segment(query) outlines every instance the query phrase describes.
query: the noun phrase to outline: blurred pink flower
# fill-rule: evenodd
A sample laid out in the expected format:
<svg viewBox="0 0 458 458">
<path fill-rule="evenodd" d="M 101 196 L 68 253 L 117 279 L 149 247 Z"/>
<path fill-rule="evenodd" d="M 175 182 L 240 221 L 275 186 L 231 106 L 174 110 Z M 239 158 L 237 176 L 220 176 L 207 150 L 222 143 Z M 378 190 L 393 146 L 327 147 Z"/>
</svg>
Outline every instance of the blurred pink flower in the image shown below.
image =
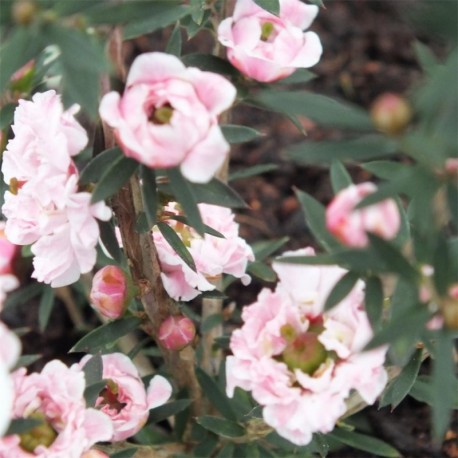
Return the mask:
<svg viewBox="0 0 458 458">
<path fill-rule="evenodd" d="M 110 441 L 121 441 L 137 433 L 144 425 L 148 417 L 149 410 L 165 403 L 170 398 L 172 391 L 171 385 L 164 377 L 157 375 L 152 378 L 146 391 L 136 367 L 128 357 L 120 353 L 102 355 L 103 365 L 103 378 L 108 380 L 106 387 L 102 390 L 96 402 L 96 407 L 110 417 L 113 425 L 113 434 Z M 81 368 L 85 365 L 92 356 L 88 355 L 81 360 Z"/>
<path fill-rule="evenodd" d="M 370 182 L 367 182 L 356 185 L 352 185 L 339 192 L 328 206 L 326 210 L 326 224 L 329 231 L 339 240 L 346 245 L 354 247 L 366 247 L 368 243 L 367 231 L 373 233 L 384 239 L 393 239 L 399 231 L 400 225 L 400 217 L 399 210 L 396 203 L 393 199 L 387 199 L 375 204 L 359 209 L 354 209 L 365 197 L 375 192 L 378 188 Z"/>
<path fill-rule="evenodd" d="M 90 304 L 101 314 L 110 319 L 115 319 L 121 317 L 127 304 L 128 294 L 128 288 L 126 275 L 122 269 L 115 265 L 108 265 L 99 270 L 95 275 L 92 282 L 92 286 L 90 294 Z"/>
<path fill-rule="evenodd" d="M 229 145 L 223 136 L 216 117 L 230 107 L 235 98 L 236 92 L 235 87 L 227 80 L 219 75 L 194 68 L 186 68 L 177 57 L 162 53 L 154 52 L 143 54 L 136 58 L 130 70 L 125 91 L 122 97 L 117 92 L 110 92 L 103 97 L 100 106 L 100 114 L 103 120 L 114 129 L 118 141 L 126 155 L 152 168 L 167 168 L 179 166 L 184 176 L 193 182 L 208 182 L 222 164 L 229 151 Z"/>
<path fill-rule="evenodd" d="M 327 433 L 333 429 L 338 419 L 346 410 L 345 401 L 351 390 L 357 390 L 366 403 L 372 404 L 387 382 L 387 375 L 383 367 L 386 349 L 382 348 L 366 352 L 361 351 L 373 335 L 363 304 L 363 283 L 359 282 L 345 299 L 328 312 L 323 310 L 326 296 L 345 271 L 337 267 L 293 265 L 274 263 L 273 266 L 281 279 L 275 291 L 263 289 L 255 303 L 244 308 L 242 314 L 244 325 L 232 334 L 230 345 L 233 355 L 227 358 L 227 393 L 231 398 L 236 387 L 251 391 L 255 400 L 263 406 L 263 419 L 280 434 L 297 445 L 304 445 L 310 442 L 313 432 Z M 313 250 L 308 248 L 285 255 L 314 255 Z"/>
<path fill-rule="evenodd" d="M 289 76 L 298 68 L 307 68 L 317 64 L 323 51 L 319 38 L 315 32 L 302 32 L 310 26 L 318 12 L 318 7 L 314 5 L 307 5 L 298 0 L 280 0 L 280 14 L 276 16 L 261 8 L 252 0 L 238 0 L 235 6 L 233 16 L 222 21 L 218 29 L 218 38 L 221 43 L 228 48 L 227 57 L 232 64 L 245 75 L 260 82 L 272 82 Z"/>
<path fill-rule="evenodd" d="M 192 320 L 185 316 L 181 315 L 174 316 L 170 316 L 162 322 L 159 329 L 158 338 L 159 340 L 165 348 L 178 351 L 182 349 L 191 343 L 195 336 L 196 332 L 195 326 Z"/>
<path fill-rule="evenodd" d="M 18 251 L 18 247 L 10 242 L 6 237 L 4 232 L 5 224 L 2 220 L 0 223 L 0 311 L 1 311 L 3 303 L 6 298 L 6 294 L 19 286 L 19 282 L 13 271 L 13 261 Z"/>
<path fill-rule="evenodd" d="M 97 441 L 108 441 L 112 433 L 112 426 L 108 417 L 103 413 L 91 408 L 86 408 L 84 397 L 85 382 L 84 373 L 75 365 L 69 368 L 59 361 L 55 360 L 46 364 L 41 373 L 33 373 L 26 376 L 26 369 L 19 369 L 13 375 L 15 395 L 13 410 L 13 418 L 37 418 L 43 422 L 30 431 L 17 435 L 7 436 L 0 440 L 0 458 L 27 458 L 31 457 L 54 458 L 80 458 L 82 453 L 90 449 Z"/>
<path fill-rule="evenodd" d="M 166 221 L 177 233 L 185 243 L 194 260 L 197 271 L 192 270 L 178 255 L 165 239 L 157 227 L 153 228 L 153 236 L 161 266 L 161 276 L 165 289 L 171 297 L 177 300 L 189 301 L 204 291 L 214 290 L 215 286 L 209 281 L 225 273 L 241 279 L 244 284 L 249 284 L 251 279 L 246 273 L 247 263 L 254 260 L 254 255 L 251 248 L 238 234 L 238 225 L 234 220 L 234 215 L 230 209 L 218 206 L 205 204 L 198 205 L 204 223 L 220 233 L 224 238 L 206 234 L 203 238 L 193 229 L 183 224 L 170 219 Z M 164 208 L 164 213 L 179 214 L 180 210 L 174 202 Z"/>
</svg>

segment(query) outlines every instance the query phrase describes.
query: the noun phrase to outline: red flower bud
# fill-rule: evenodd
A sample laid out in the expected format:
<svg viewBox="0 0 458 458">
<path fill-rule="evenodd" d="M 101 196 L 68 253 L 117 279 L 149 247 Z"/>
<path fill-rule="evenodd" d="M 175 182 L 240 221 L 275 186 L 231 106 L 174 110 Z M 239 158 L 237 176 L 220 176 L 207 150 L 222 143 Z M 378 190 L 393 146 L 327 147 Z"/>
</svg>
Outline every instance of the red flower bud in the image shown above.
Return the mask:
<svg viewBox="0 0 458 458">
<path fill-rule="evenodd" d="M 182 315 L 180 316 L 169 316 L 161 325 L 159 331 L 159 339 L 164 347 L 168 349 L 177 351 L 182 349 L 191 343 L 194 338 L 196 331 L 195 326 L 192 320 Z"/>
<path fill-rule="evenodd" d="M 393 93 L 384 93 L 377 98 L 373 103 L 370 110 L 373 122 L 377 129 L 389 135 L 396 135 L 402 133 L 409 123 L 412 117 L 412 110 L 407 100 L 401 96 Z"/>
<path fill-rule="evenodd" d="M 104 267 L 96 273 L 94 277 L 90 294 L 90 302 L 94 309 L 107 318 L 114 319 L 118 318 L 123 314 L 128 301 L 128 288 L 126 275 L 122 269 L 114 265 L 110 265 Z"/>
</svg>

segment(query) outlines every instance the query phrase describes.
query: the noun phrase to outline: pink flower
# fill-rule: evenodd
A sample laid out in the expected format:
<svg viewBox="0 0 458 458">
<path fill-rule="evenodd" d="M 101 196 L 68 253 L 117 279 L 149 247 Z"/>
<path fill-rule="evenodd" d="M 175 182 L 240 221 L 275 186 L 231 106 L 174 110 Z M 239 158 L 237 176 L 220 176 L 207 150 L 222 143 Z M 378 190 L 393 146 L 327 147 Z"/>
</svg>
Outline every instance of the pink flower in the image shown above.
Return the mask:
<svg viewBox="0 0 458 458">
<path fill-rule="evenodd" d="M 154 376 L 150 382 L 147 390 L 146 390 L 135 366 L 128 357 L 120 353 L 102 355 L 103 365 L 103 378 L 108 380 L 106 387 L 102 390 L 96 402 L 96 407 L 110 417 L 113 425 L 113 434 L 110 440 L 115 441 L 123 440 L 137 433 L 144 425 L 147 420 L 149 410 L 165 403 L 171 396 L 172 388 L 169 382 L 163 377 L 159 375 Z M 80 364 L 82 368 L 92 356 L 88 355 L 82 359 Z"/>
<path fill-rule="evenodd" d="M 90 449 L 96 442 L 108 440 L 112 434 L 112 428 L 109 418 L 103 413 L 91 408 L 86 408 L 84 397 L 85 382 L 84 373 L 76 366 L 69 368 L 59 361 L 55 360 L 47 364 L 40 373 L 33 373 L 27 376 L 25 369 L 20 369 L 13 374 L 15 394 L 13 410 L 13 418 L 34 418 L 39 419 L 43 422 L 30 431 L 19 435 L 8 436 L 0 440 L 0 458 L 27 458 L 31 457 L 54 458 L 80 458 L 82 453 Z"/>
<path fill-rule="evenodd" d="M 318 12 L 318 7 L 313 5 L 307 5 L 298 0 L 280 0 L 280 13 L 278 17 L 261 8 L 252 0 L 237 0 L 233 16 L 222 21 L 218 29 L 218 38 L 221 43 L 228 48 L 227 57 L 232 64 L 245 75 L 260 82 L 272 82 L 289 76 L 298 68 L 307 68 L 316 64 L 319 60 L 322 53 L 322 47 L 318 36 L 313 32 L 302 32 L 311 24 Z"/>
<path fill-rule="evenodd" d="M 0 311 L 1 311 L 3 303 L 6 298 L 6 294 L 19 286 L 19 282 L 13 271 L 13 261 L 18 251 L 18 247 L 10 242 L 6 237 L 4 232 L 5 224 L 4 222 L 0 222 Z"/>
<path fill-rule="evenodd" d="M 246 273 L 247 263 L 255 259 L 252 250 L 238 234 L 238 225 L 234 220 L 234 216 L 231 210 L 223 207 L 205 204 L 198 205 L 204 223 L 217 231 L 225 237 L 223 238 L 207 234 L 203 237 L 190 227 L 171 219 L 166 221 L 184 241 L 195 262 L 197 271 L 192 270 L 177 254 L 161 234 L 157 228 L 153 228 L 153 238 L 157 249 L 162 271 L 161 276 L 165 289 L 171 297 L 177 300 L 189 301 L 195 297 L 202 291 L 214 290 L 215 286 L 208 280 L 216 278 L 224 273 L 229 274 L 241 279 L 244 284 L 248 284 L 251 279 Z M 164 213 L 179 214 L 178 204 L 173 203 L 164 208 Z"/>
<path fill-rule="evenodd" d="M 368 181 L 357 185 L 352 185 L 338 193 L 326 209 L 326 222 L 328 230 L 338 239 L 346 245 L 354 247 L 366 247 L 368 243 L 367 231 L 373 233 L 384 239 L 393 239 L 399 231 L 400 223 L 400 217 L 398 208 L 396 202 L 392 199 L 387 199 L 379 203 L 359 209 L 354 209 L 364 198 L 377 190 L 376 186 Z"/>
<path fill-rule="evenodd" d="M 105 95 L 100 104 L 100 115 L 114 130 L 118 141 L 126 155 L 152 168 L 167 168 L 179 166 L 184 176 L 193 182 L 208 182 L 222 164 L 229 150 L 229 146 L 222 134 L 216 117 L 231 106 L 236 94 L 235 86 L 221 76 L 210 72 L 203 72 L 196 68 L 187 68 L 174 56 L 156 52 L 142 54 L 134 62 L 128 75 L 126 89 L 122 97 L 117 92 L 111 92 Z"/>
<path fill-rule="evenodd" d="M 178 316 L 170 316 L 164 321 L 162 323 L 159 329 L 158 337 L 163 346 L 168 349 L 179 351 L 191 343 L 195 336 L 196 331 L 195 326 L 192 320 L 182 315 Z"/>
<path fill-rule="evenodd" d="M 282 436 L 298 445 L 308 444 L 314 432 L 326 433 L 331 431 L 339 418 L 346 410 L 345 401 L 352 390 L 357 390 L 366 403 L 372 404 L 383 389 L 387 380 L 387 375 L 383 367 L 386 349 L 382 348 L 363 353 L 362 350 L 373 335 L 363 304 L 363 283 L 359 282 L 345 299 L 329 311 L 324 312 L 324 301 L 336 282 L 346 273 L 338 267 L 293 265 L 274 263 L 273 267 L 279 275 L 280 281 L 275 292 L 263 288 L 256 303 L 244 308 L 242 314 L 244 325 L 232 334 L 230 345 L 233 355 L 226 358 L 227 395 L 232 397 L 236 387 L 251 391 L 255 400 L 263 406 L 263 419 Z M 313 249 L 307 248 L 287 255 L 313 255 Z"/>
<path fill-rule="evenodd" d="M 96 273 L 93 279 L 90 295 L 90 303 L 96 310 L 104 316 L 111 319 L 119 318 L 123 314 L 127 304 L 128 294 L 128 288 L 126 275 L 122 269 L 114 265 L 110 265 L 104 267 Z"/>
</svg>

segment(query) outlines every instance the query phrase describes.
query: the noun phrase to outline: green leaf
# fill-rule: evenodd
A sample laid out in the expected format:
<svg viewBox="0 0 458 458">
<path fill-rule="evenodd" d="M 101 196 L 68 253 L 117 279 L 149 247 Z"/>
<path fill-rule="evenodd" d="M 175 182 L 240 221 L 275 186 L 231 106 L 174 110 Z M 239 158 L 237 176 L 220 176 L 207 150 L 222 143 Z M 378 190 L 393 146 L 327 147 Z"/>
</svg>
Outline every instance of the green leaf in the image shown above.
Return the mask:
<svg viewBox="0 0 458 458">
<path fill-rule="evenodd" d="M 280 5 L 279 0 L 254 0 L 260 7 L 264 9 L 273 14 L 278 16 L 280 11 Z"/>
<path fill-rule="evenodd" d="M 201 333 L 207 333 L 212 329 L 217 326 L 222 324 L 224 321 L 224 319 L 221 313 L 216 313 L 206 317 L 201 324 L 200 329 Z"/>
<path fill-rule="evenodd" d="M 447 294 L 449 286 L 453 281 L 453 262 L 447 240 L 443 234 L 440 234 L 437 239 L 437 245 L 434 253 L 433 262 L 433 267 L 434 271 L 433 275 L 434 285 L 437 292 L 440 296 L 444 296 Z"/>
<path fill-rule="evenodd" d="M 275 263 L 276 262 L 295 264 L 318 265 L 336 265 L 336 259 L 333 255 L 323 254 L 325 255 L 307 256 L 286 256 L 275 259 Z"/>
<path fill-rule="evenodd" d="M 156 224 L 157 218 L 157 210 L 159 201 L 157 191 L 156 180 L 156 176 L 154 170 L 143 165 L 140 167 L 141 185 L 141 191 L 143 206 L 146 216 L 149 227 L 152 228 Z"/>
<path fill-rule="evenodd" d="M 115 231 L 115 229 L 110 221 L 106 222 L 99 220 L 98 222 L 100 233 L 100 238 L 104 246 L 113 259 L 119 263 L 121 263 L 123 259 L 123 256 Z"/>
<path fill-rule="evenodd" d="M 231 208 L 249 208 L 238 193 L 229 186 L 217 178 L 213 178 L 208 184 L 194 184 L 192 188 L 197 202 L 202 203 L 206 203 Z"/>
<path fill-rule="evenodd" d="M 138 449 L 134 447 L 130 447 L 112 454 L 111 453 L 110 458 L 130 458 L 134 457 L 138 450 Z"/>
<path fill-rule="evenodd" d="M 199 234 L 203 235 L 205 231 L 200 212 L 197 206 L 198 199 L 194 191 L 196 188 L 189 183 L 183 176 L 178 168 L 175 168 L 167 170 L 167 176 L 169 177 L 171 189 L 177 201 L 183 209 L 190 224 Z"/>
<path fill-rule="evenodd" d="M 181 57 L 182 62 L 189 67 L 196 67 L 202 70 L 207 71 L 211 71 L 217 73 L 232 76 L 236 76 L 240 74 L 236 70 L 227 60 L 208 54 L 195 53 L 191 54 L 188 54 Z"/>
<path fill-rule="evenodd" d="M 84 391 L 84 396 L 86 403 L 87 407 L 94 407 L 101 391 L 106 387 L 107 381 L 108 380 L 101 380 L 97 382 L 92 384 L 87 384 L 86 382 L 86 387 Z"/>
<path fill-rule="evenodd" d="M 234 437 L 240 437 L 244 435 L 245 431 L 243 427 L 236 423 L 219 417 L 213 416 L 204 416 L 196 418 L 196 422 L 209 431 L 223 437 L 233 438 Z"/>
<path fill-rule="evenodd" d="M 216 456 L 216 458 L 233 458 L 235 450 L 235 446 L 234 444 L 229 442 L 224 445 Z"/>
<path fill-rule="evenodd" d="M 416 56 L 424 72 L 428 73 L 428 74 L 432 73 L 435 68 L 438 64 L 437 59 L 431 49 L 427 46 L 419 41 L 415 41 L 413 45 Z"/>
<path fill-rule="evenodd" d="M 97 354 L 90 358 L 85 364 L 83 368 L 83 371 L 85 375 L 85 381 L 87 386 L 100 382 L 102 380 L 103 372 L 103 362 L 102 358 L 100 354 Z"/>
<path fill-rule="evenodd" d="M 115 344 L 119 338 L 137 329 L 142 321 L 140 318 L 134 317 L 126 317 L 103 325 L 88 333 L 74 345 L 70 352 L 77 352 L 94 353 L 100 350 Z"/>
<path fill-rule="evenodd" d="M 116 193 L 130 178 L 135 172 L 139 164 L 135 160 L 122 156 L 115 160 L 104 172 L 96 186 L 92 194 L 91 202 L 94 203 L 107 199 Z"/>
<path fill-rule="evenodd" d="M 394 458 L 401 457 L 400 453 L 390 445 L 376 438 L 351 431 L 349 431 L 342 429 L 334 429 L 332 433 L 329 434 L 329 437 L 351 447 L 368 452 L 368 453 L 375 454 L 379 456 Z"/>
<path fill-rule="evenodd" d="M 229 182 L 241 179 L 255 176 L 278 169 L 278 164 L 267 164 L 261 164 L 254 166 L 246 168 L 230 173 L 228 180 Z"/>
<path fill-rule="evenodd" d="M 384 179 L 391 180 L 404 171 L 405 171 L 408 166 L 404 164 L 397 162 L 391 161 L 381 160 L 379 161 L 373 161 L 362 165 L 363 168 L 378 177 Z"/>
<path fill-rule="evenodd" d="M 434 401 L 432 391 L 432 376 L 423 375 L 418 376 L 411 389 L 408 395 L 420 402 L 430 404 L 428 405 L 433 406 Z M 455 394 L 454 399 L 451 405 L 452 409 L 458 409 L 458 379 L 455 378 L 454 383 L 454 392 Z"/>
<path fill-rule="evenodd" d="M 385 390 L 380 400 L 379 407 L 381 408 L 391 404 L 392 410 L 396 408 L 409 392 L 416 380 L 422 360 L 422 349 L 417 349 L 408 364 L 404 367 L 402 371 L 388 386 Z"/>
<path fill-rule="evenodd" d="M 196 24 L 201 25 L 204 17 L 206 2 L 206 0 L 191 0 L 191 16 L 193 20 Z"/>
<path fill-rule="evenodd" d="M 127 24 L 124 29 L 124 39 L 129 40 L 155 31 L 166 27 L 181 19 L 190 12 L 190 7 L 187 5 L 178 5 L 173 2 L 157 2 L 157 5 L 152 4 L 148 17 Z"/>
<path fill-rule="evenodd" d="M 359 276 L 353 272 L 349 271 L 343 276 L 339 280 L 334 286 L 327 298 L 324 307 L 325 311 L 330 309 L 339 303 L 348 295 L 355 285 L 359 278 Z"/>
<path fill-rule="evenodd" d="M 10 307 L 17 306 L 24 304 L 28 302 L 33 298 L 39 295 L 43 290 L 45 286 L 41 283 L 33 282 L 26 286 L 16 290 L 9 294 L 6 299 L 3 305 L 5 309 Z"/>
<path fill-rule="evenodd" d="M 340 191 L 348 187 L 353 184 L 350 176 L 346 169 L 340 161 L 334 160 L 331 165 L 330 173 L 331 177 L 331 181 L 334 193 L 336 194 Z"/>
<path fill-rule="evenodd" d="M 226 140 L 230 143 L 234 144 L 246 142 L 251 141 L 264 135 L 255 129 L 249 127 L 237 125 L 227 124 L 225 125 L 221 125 L 221 129 Z"/>
<path fill-rule="evenodd" d="M 433 435 L 437 444 L 441 443 L 450 420 L 452 407 L 453 403 L 456 398 L 456 387 L 455 376 L 456 366 L 454 360 L 454 340 L 451 333 L 442 332 L 437 333 L 435 341 L 434 361 L 431 387 L 432 393 L 432 413 Z"/>
<path fill-rule="evenodd" d="M 39 327 L 41 332 L 44 331 L 48 323 L 49 319 L 54 303 L 55 296 L 54 295 L 54 289 L 48 286 L 45 286 L 40 300 L 38 316 L 39 320 Z"/>
<path fill-rule="evenodd" d="M 271 267 L 264 263 L 257 261 L 253 262 L 249 262 L 247 268 L 247 272 L 255 277 L 267 282 L 275 282 L 277 278 L 275 271 Z"/>
<path fill-rule="evenodd" d="M 311 92 L 301 91 L 286 91 L 270 89 L 259 91 L 251 102 L 276 112 L 306 116 L 321 125 L 354 129 L 360 131 L 373 131 L 373 125 L 367 113 L 362 109 L 358 107 L 335 99 Z"/>
<path fill-rule="evenodd" d="M 321 204 L 311 196 L 306 193 L 296 189 L 296 193 L 305 215 L 306 223 L 310 230 L 322 247 L 328 251 L 338 248 L 341 246 L 333 236 L 328 231 L 326 227 L 325 214 L 325 209 L 322 204 Z"/>
<path fill-rule="evenodd" d="M 330 163 L 335 160 L 346 161 L 354 161 L 359 162 L 394 154 L 398 149 L 397 142 L 392 139 L 379 135 L 369 135 L 350 140 L 328 141 L 313 142 L 309 141 L 296 144 L 287 149 L 287 154 L 290 159 L 299 164 L 304 165 Z"/>
<path fill-rule="evenodd" d="M 228 398 L 221 390 L 213 378 L 204 371 L 196 366 L 195 371 L 197 379 L 205 395 L 209 400 L 213 407 L 219 411 L 226 419 L 236 421 L 237 419 L 237 412 L 234 411 Z M 210 431 L 215 432 L 211 428 Z"/>
<path fill-rule="evenodd" d="M 180 399 L 175 401 L 169 402 L 165 404 L 150 410 L 148 421 L 148 424 L 157 423 L 184 411 L 186 409 L 191 405 L 192 401 L 191 399 Z"/>
<path fill-rule="evenodd" d="M 368 317 L 373 329 L 378 329 L 379 327 L 382 316 L 384 299 L 383 288 L 382 282 L 379 277 L 375 276 L 371 276 L 366 280 L 365 293 L 365 307 Z"/>
<path fill-rule="evenodd" d="M 43 423 L 43 420 L 39 419 L 29 418 L 20 418 L 18 419 L 13 419 L 10 424 L 8 429 L 5 434 L 5 436 L 13 435 L 17 434 L 19 435 L 28 431 L 29 431 Z"/>
<path fill-rule="evenodd" d="M 205 233 L 211 235 L 215 237 L 222 238 L 224 239 L 225 237 L 224 235 L 207 225 L 204 224 L 204 227 Z M 181 215 L 174 215 L 170 216 L 167 216 L 168 219 L 175 220 L 180 222 L 186 225 L 191 226 L 186 217 L 185 217 Z"/>
<path fill-rule="evenodd" d="M 9 126 L 13 123 L 14 117 L 14 113 L 17 105 L 13 103 L 9 103 L 5 105 L 0 109 L 0 130 L 2 130 Z"/>
<path fill-rule="evenodd" d="M 13 368 L 13 371 L 21 367 L 26 367 L 30 365 L 39 360 L 43 356 L 40 354 L 32 354 L 28 355 L 21 355 Z"/>
<path fill-rule="evenodd" d="M 268 241 L 259 241 L 252 245 L 253 252 L 257 261 L 262 261 L 281 248 L 289 241 L 289 237 L 284 237 L 278 240 Z"/>
<path fill-rule="evenodd" d="M 316 74 L 306 69 L 300 68 L 295 70 L 293 74 L 276 82 L 278 84 L 284 85 L 287 84 L 303 84 L 308 82 L 316 78 L 317 76 Z"/>
<path fill-rule="evenodd" d="M 193 258 L 191 254 L 182 240 L 172 228 L 168 224 L 163 222 L 158 222 L 157 226 L 161 233 L 167 241 L 172 248 L 185 263 L 189 267 L 194 271 L 197 271 L 195 263 Z"/>
<path fill-rule="evenodd" d="M 105 150 L 93 158 L 86 166 L 82 171 L 79 178 L 79 184 L 86 185 L 98 181 L 109 167 L 117 160 L 124 156 L 121 149 L 119 147 L 116 147 Z"/>
<path fill-rule="evenodd" d="M 182 47 L 182 39 L 180 23 L 177 22 L 171 34 L 167 44 L 165 52 L 168 54 L 174 55 L 178 57 L 181 55 Z"/>
</svg>

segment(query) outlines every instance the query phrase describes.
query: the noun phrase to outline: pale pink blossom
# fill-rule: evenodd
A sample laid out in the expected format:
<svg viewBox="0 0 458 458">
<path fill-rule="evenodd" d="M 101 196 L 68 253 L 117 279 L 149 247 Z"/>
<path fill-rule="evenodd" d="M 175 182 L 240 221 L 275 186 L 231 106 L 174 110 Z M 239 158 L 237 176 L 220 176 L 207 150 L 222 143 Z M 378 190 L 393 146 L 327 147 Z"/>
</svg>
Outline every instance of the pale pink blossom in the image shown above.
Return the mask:
<svg viewBox="0 0 458 458">
<path fill-rule="evenodd" d="M 6 294 L 19 286 L 19 282 L 13 271 L 13 261 L 18 251 L 18 247 L 10 242 L 6 237 L 4 232 L 5 224 L 2 220 L 0 223 L 0 311 L 1 311 L 3 303 L 6 298 Z"/>
<path fill-rule="evenodd" d="M 345 401 L 352 390 L 357 390 L 367 404 L 373 404 L 387 382 L 387 374 L 383 367 L 386 349 L 381 348 L 366 352 L 361 352 L 373 335 L 363 304 L 364 295 L 362 282 L 358 282 L 348 296 L 329 311 L 324 311 L 324 303 L 329 292 L 346 271 L 338 267 L 275 263 L 273 267 L 281 279 L 275 291 L 263 288 L 255 303 L 244 308 L 242 312 L 243 326 L 232 333 L 230 345 L 233 355 L 226 358 L 227 395 L 232 397 L 236 387 L 252 392 L 253 397 L 263 408 L 263 419 L 280 434 L 297 445 L 304 445 L 310 442 L 313 432 L 326 433 L 332 431 L 339 417 L 345 413 L 346 408 Z M 293 256 L 315 254 L 311 248 L 286 253 Z"/>
<path fill-rule="evenodd" d="M 123 313 L 127 304 L 128 294 L 128 287 L 126 275 L 122 269 L 115 265 L 109 265 L 104 267 L 96 273 L 93 279 L 90 295 L 90 304 L 101 314 L 110 319 L 115 319 L 120 317 Z"/>
<path fill-rule="evenodd" d="M 157 375 L 152 378 L 146 391 L 136 367 L 128 357 L 120 353 L 102 355 L 103 365 L 103 379 L 109 380 L 106 387 L 102 390 L 96 402 L 96 407 L 110 417 L 113 425 L 113 434 L 110 441 L 121 441 L 137 433 L 144 425 L 148 417 L 149 410 L 164 404 L 170 398 L 172 391 L 171 385 L 164 377 Z M 91 357 L 88 355 L 82 359 L 80 365 L 84 366 Z"/>
<path fill-rule="evenodd" d="M 208 182 L 224 161 L 229 151 L 229 146 L 223 136 L 218 123 L 217 116 L 230 107 L 234 100 L 236 92 L 235 87 L 223 77 L 214 73 L 201 71 L 196 68 L 186 68 L 176 56 L 155 52 L 140 55 L 133 63 L 127 78 L 126 88 L 122 98 L 117 92 L 110 92 L 103 97 L 100 107 L 100 114 L 103 120 L 114 129 L 115 135 L 125 154 L 152 168 L 167 168 L 179 166 L 184 176 L 193 182 Z"/>
<path fill-rule="evenodd" d="M 249 283 L 251 279 L 245 272 L 249 261 L 254 261 L 254 255 L 251 248 L 238 234 L 238 225 L 234 219 L 234 215 L 230 209 L 218 206 L 205 204 L 198 205 L 204 223 L 220 233 L 224 237 L 218 237 L 208 234 L 203 237 L 190 227 L 170 219 L 166 221 L 177 233 L 185 243 L 194 260 L 196 267 L 196 271 L 187 266 L 165 239 L 156 226 L 153 230 L 153 236 L 161 266 L 161 276 L 165 289 L 171 297 L 177 300 L 189 301 L 204 291 L 210 291 L 216 289 L 210 280 L 217 278 L 225 273 L 241 279 L 245 285 Z M 173 215 L 180 213 L 177 204 L 173 203 L 164 208 L 164 212 Z"/>
<path fill-rule="evenodd" d="M 177 351 L 182 349 L 191 343 L 195 336 L 196 332 L 195 326 L 192 320 L 185 316 L 181 315 L 174 316 L 170 316 L 162 322 L 159 329 L 158 338 L 159 340 L 165 348 Z"/>
<path fill-rule="evenodd" d="M 366 182 L 356 185 L 352 185 L 344 189 L 337 194 L 329 205 L 326 210 L 326 224 L 329 231 L 339 240 L 346 245 L 354 247 L 365 247 L 368 243 L 368 239 L 367 232 L 371 232 L 384 239 L 393 239 L 398 233 L 400 226 L 400 217 L 399 210 L 396 203 L 393 199 L 387 199 L 375 204 L 359 209 L 354 209 L 365 197 L 375 192 L 378 188 L 370 182 Z"/>
<path fill-rule="evenodd" d="M 55 360 L 48 363 L 40 373 L 34 373 L 27 375 L 25 369 L 19 369 L 13 375 L 15 395 L 13 410 L 13 418 L 36 418 L 42 420 L 42 424 L 36 427 L 32 434 L 25 432 L 21 436 L 17 435 L 8 436 L 0 440 L 0 458 L 27 458 L 31 457 L 50 458 L 80 458 L 82 453 L 90 449 L 97 441 L 108 441 L 112 434 L 112 425 L 107 415 L 93 408 L 86 408 L 84 397 L 85 381 L 84 373 L 75 365 L 69 368 L 59 361 Z"/>
<path fill-rule="evenodd" d="M 280 0 L 280 14 L 276 16 L 263 9 L 252 0 L 238 0 L 235 6 L 233 16 L 223 20 L 218 29 L 218 39 L 227 48 L 227 57 L 232 64 L 245 75 L 260 82 L 272 82 L 289 76 L 298 68 L 307 68 L 317 64 L 323 51 L 319 38 L 316 33 L 310 31 L 304 32 L 312 23 L 318 12 L 318 7 L 314 5 L 307 5 L 298 0 Z"/>
</svg>

